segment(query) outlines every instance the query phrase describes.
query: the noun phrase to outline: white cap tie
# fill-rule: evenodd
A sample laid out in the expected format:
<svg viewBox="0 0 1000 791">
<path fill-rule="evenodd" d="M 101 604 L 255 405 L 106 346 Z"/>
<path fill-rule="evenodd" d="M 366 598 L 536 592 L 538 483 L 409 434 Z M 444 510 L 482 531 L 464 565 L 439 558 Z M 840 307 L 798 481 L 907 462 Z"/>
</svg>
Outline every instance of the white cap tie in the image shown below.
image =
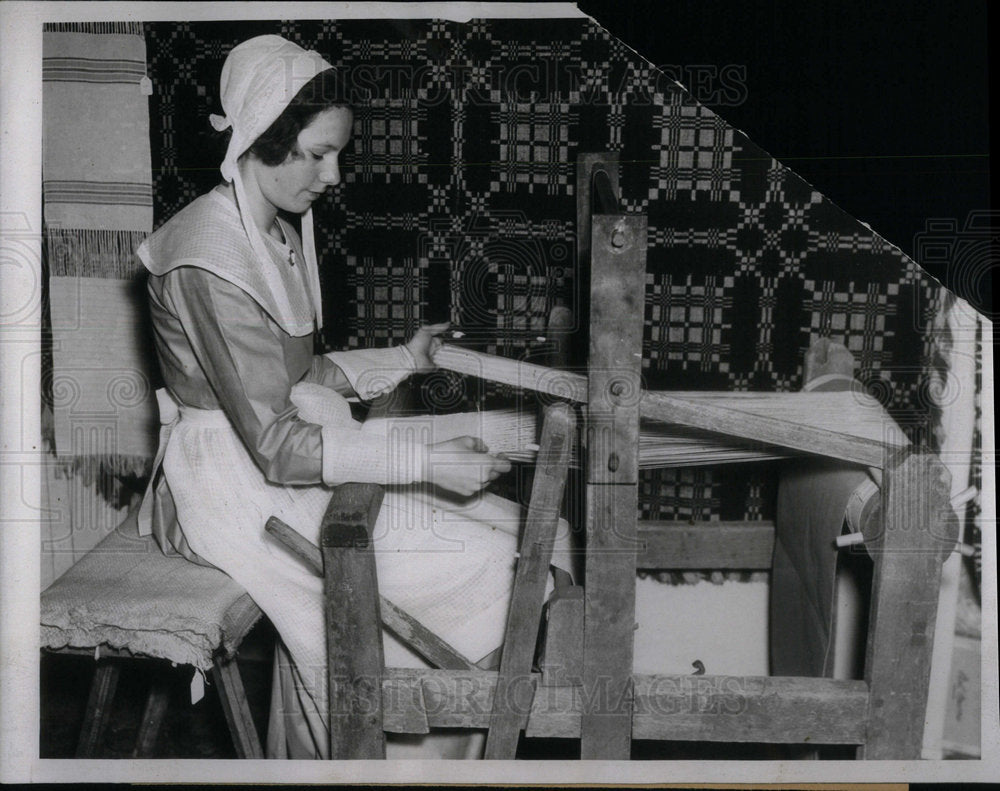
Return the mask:
<svg viewBox="0 0 1000 791">
<path fill-rule="evenodd" d="M 232 132 L 225 158 L 220 167 L 223 178 L 233 184 L 240 217 L 252 249 L 264 268 L 265 278 L 280 296 L 284 296 L 284 287 L 279 278 L 271 274 L 274 264 L 265 246 L 260 232 L 247 210 L 248 202 L 237 161 L 283 112 L 301 88 L 318 74 L 333 67 L 316 52 L 308 51 L 277 35 L 263 35 L 248 40 L 236 46 L 228 55 L 221 74 L 220 86 L 221 102 L 225 115 L 211 114 L 209 120 L 215 130 L 222 131 L 231 127 Z M 322 328 L 322 307 L 311 208 L 302 215 L 302 238 L 308 287 L 311 292 L 317 330 Z"/>
</svg>

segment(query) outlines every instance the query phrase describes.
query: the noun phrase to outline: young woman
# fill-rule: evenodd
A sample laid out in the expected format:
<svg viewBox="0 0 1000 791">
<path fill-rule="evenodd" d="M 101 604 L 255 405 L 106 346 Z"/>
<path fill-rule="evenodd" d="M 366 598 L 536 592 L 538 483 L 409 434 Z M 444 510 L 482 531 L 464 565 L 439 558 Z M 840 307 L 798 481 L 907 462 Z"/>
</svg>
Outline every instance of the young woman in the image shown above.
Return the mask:
<svg viewBox="0 0 1000 791">
<path fill-rule="evenodd" d="M 402 347 L 314 356 L 312 336 L 321 321 L 318 270 L 312 239 L 311 204 L 341 179 L 339 157 L 352 132 L 352 109 L 331 97 L 330 66 L 321 57 L 277 36 L 261 36 L 238 45 L 228 56 L 221 77 L 221 99 L 226 118 L 212 117 L 216 129 L 232 129 L 222 170 L 224 182 L 183 209 L 145 241 L 138 252 L 149 271 L 148 294 L 165 391 L 158 393 L 163 427 L 157 463 L 139 522 L 165 547 L 224 570 L 248 591 L 274 624 L 288 653 L 278 660 L 268 744 L 269 756 L 324 757 L 327 753 L 326 664 L 321 582 L 264 532 L 265 521 L 274 514 L 315 543 L 331 485 L 347 481 L 369 481 L 389 485 L 374 536 L 381 592 L 476 662 L 499 647 L 506 618 L 520 509 L 514 504 L 486 494 L 469 499 L 511 466 L 470 436 L 429 445 L 413 434 L 372 434 L 353 421 L 345 396 L 368 398 L 393 387 L 410 373 L 433 368 L 430 356 L 447 324 L 423 327 Z M 386 635 L 387 665 L 418 664 L 413 655 Z M 431 497 L 419 483 L 427 481 L 458 496 L 454 501 Z M 281 214 L 302 214 L 303 242 Z"/>
</svg>

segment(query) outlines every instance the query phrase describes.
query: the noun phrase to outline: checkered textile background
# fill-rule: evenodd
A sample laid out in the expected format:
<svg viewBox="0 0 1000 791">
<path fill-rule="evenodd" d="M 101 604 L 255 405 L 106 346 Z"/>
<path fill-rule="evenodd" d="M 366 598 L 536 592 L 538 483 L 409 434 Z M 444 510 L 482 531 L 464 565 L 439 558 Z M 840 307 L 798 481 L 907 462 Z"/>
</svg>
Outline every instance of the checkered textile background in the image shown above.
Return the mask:
<svg viewBox="0 0 1000 791">
<path fill-rule="evenodd" d="M 347 77 L 355 107 L 355 138 L 344 157 L 344 183 L 314 207 L 324 287 L 324 348 L 358 348 L 402 342 L 424 321 L 452 320 L 480 350 L 520 358 L 535 356 L 554 299 L 576 295 L 574 163 L 580 152 L 611 150 L 620 153 L 622 200 L 627 210 L 648 214 L 649 228 L 642 373 L 650 389 L 790 391 L 801 387 L 803 352 L 821 336 L 846 344 L 860 364 L 859 376 L 912 434 L 929 438 L 935 407 L 927 395 L 930 326 L 941 296 L 939 287 L 898 250 L 840 209 L 592 22 L 585 20 L 488 20 L 463 24 L 437 20 L 146 23 L 151 99 L 155 220 L 158 225 L 216 183 L 225 140 L 209 126 L 224 56 L 233 45 L 254 35 L 277 32 L 318 51 Z M 771 515 L 774 486 L 766 465 L 649 472 L 642 481 L 643 514 L 657 518 L 759 518 Z M 421 392 L 445 393 L 449 408 L 492 405 L 516 394 L 448 377 Z"/>
</svg>

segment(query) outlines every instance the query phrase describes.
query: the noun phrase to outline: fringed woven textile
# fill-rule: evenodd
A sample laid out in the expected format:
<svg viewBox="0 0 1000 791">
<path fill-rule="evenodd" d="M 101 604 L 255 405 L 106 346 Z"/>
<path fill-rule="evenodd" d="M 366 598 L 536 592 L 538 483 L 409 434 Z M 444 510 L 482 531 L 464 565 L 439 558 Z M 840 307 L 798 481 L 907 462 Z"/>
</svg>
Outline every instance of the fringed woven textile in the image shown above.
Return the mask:
<svg viewBox="0 0 1000 791">
<path fill-rule="evenodd" d="M 141 270 L 133 251 L 152 228 L 152 199 L 145 41 L 139 23 L 47 24 L 43 40 L 43 194 L 52 332 L 51 390 L 55 449 L 60 458 L 83 470 L 101 469 L 105 475 L 142 475 L 154 455 L 157 424 L 152 382 L 152 350 L 145 327 Z"/>
</svg>

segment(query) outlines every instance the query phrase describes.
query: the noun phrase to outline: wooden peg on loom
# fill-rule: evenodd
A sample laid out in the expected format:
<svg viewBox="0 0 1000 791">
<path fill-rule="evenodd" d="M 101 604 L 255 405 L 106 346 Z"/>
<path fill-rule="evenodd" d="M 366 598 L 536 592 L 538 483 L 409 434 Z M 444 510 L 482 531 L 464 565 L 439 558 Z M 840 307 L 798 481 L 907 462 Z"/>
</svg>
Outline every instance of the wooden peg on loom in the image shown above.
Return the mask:
<svg viewBox="0 0 1000 791">
<path fill-rule="evenodd" d="M 861 532 L 851 532 L 836 537 L 835 541 L 837 548 L 845 548 L 851 546 L 861 545 L 865 543 L 865 535 Z M 950 505 L 953 509 L 957 509 L 977 496 L 979 491 L 976 486 L 971 486 L 951 498 Z M 959 541 L 955 548 L 959 552 L 966 557 L 975 556 L 976 547 Z"/>
</svg>

